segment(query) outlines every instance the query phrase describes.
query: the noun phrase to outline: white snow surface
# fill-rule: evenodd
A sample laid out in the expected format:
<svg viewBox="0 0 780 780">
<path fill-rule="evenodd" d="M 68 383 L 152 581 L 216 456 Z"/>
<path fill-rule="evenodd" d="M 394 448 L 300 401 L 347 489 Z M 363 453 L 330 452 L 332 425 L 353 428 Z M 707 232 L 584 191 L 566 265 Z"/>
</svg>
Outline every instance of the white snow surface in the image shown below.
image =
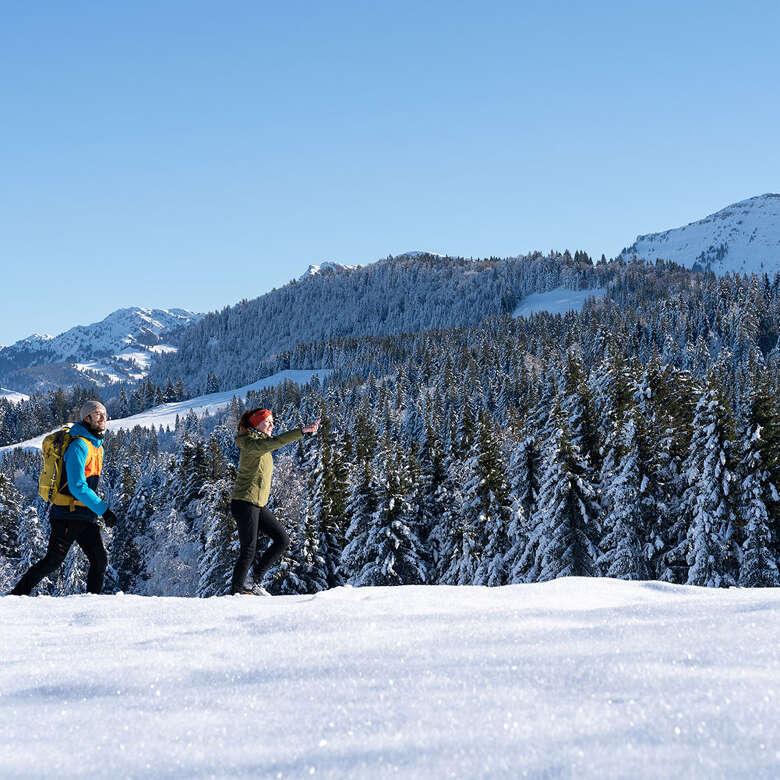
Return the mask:
<svg viewBox="0 0 780 780">
<path fill-rule="evenodd" d="M 560 287 L 547 292 L 531 294 L 522 299 L 513 312 L 513 317 L 523 316 L 528 317 L 539 312 L 548 312 L 554 314 L 564 314 L 569 311 L 581 311 L 587 299 L 591 297 L 602 298 L 607 294 L 605 288 L 594 288 L 575 290 Z"/>
<path fill-rule="evenodd" d="M 285 370 L 240 388 L 205 395 L 182 401 L 163 404 L 128 417 L 109 420 L 107 425 L 108 429 L 113 431 L 121 429 L 130 430 L 137 426 L 144 428 L 174 428 L 177 416 L 182 419 L 191 411 L 198 416 L 212 415 L 228 406 L 234 396 L 244 400 L 250 391 L 257 391 L 281 384 L 285 381 L 291 381 L 301 385 L 308 383 L 316 374 L 322 382 L 330 372 L 328 368 L 313 370 Z M 0 447 L 0 456 L 4 451 L 19 447 L 31 449 L 40 449 L 44 438 L 52 431 L 50 431 L 31 439 L 18 443 Z"/>
<path fill-rule="evenodd" d="M 4 778 L 146 777 L 379 778 L 777 778 L 780 761 L 780 589 L 722 590 L 612 580 L 569 578 L 541 584 L 497 588 L 429 586 L 329 590 L 313 596 L 182 598 L 126 596 L 0 597 L 0 775 Z"/>
<path fill-rule="evenodd" d="M 0 387 L 0 398 L 15 403 L 29 399 L 28 395 L 4 388 Z"/>
<path fill-rule="evenodd" d="M 719 274 L 731 273 L 767 273 L 771 276 L 780 270 L 780 194 L 769 193 L 733 204 L 705 218 L 682 227 L 662 232 L 638 236 L 635 243 L 620 254 L 629 261 L 634 255 L 652 262 L 661 257 L 690 268 L 696 263 Z"/>
</svg>

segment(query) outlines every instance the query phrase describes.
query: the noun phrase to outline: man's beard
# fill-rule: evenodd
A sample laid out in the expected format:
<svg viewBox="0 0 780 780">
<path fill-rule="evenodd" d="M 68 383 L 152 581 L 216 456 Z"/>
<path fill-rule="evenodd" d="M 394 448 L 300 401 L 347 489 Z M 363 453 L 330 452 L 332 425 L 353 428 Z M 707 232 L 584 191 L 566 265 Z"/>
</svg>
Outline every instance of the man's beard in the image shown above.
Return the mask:
<svg viewBox="0 0 780 780">
<path fill-rule="evenodd" d="M 101 438 L 101 439 L 105 437 L 105 428 L 101 429 L 97 427 L 91 423 L 84 420 L 83 424 L 91 434 L 92 434 L 97 438 Z"/>
</svg>

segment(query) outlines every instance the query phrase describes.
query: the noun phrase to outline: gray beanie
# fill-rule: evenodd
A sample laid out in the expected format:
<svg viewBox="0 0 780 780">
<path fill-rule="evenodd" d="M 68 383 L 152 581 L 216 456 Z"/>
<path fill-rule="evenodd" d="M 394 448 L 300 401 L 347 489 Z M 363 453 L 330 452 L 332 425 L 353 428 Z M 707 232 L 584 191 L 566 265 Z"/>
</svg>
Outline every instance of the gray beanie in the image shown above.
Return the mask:
<svg viewBox="0 0 780 780">
<path fill-rule="evenodd" d="M 81 421 L 94 412 L 101 411 L 107 417 L 107 411 L 105 406 L 101 402 L 94 400 L 89 400 L 81 406 L 79 413 Z"/>
</svg>

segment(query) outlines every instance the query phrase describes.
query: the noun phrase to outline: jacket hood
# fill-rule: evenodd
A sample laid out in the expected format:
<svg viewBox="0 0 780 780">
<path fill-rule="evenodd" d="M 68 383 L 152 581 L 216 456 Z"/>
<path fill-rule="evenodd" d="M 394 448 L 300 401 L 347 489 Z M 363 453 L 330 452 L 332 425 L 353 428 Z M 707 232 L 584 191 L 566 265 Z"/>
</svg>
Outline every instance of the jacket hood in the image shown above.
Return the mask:
<svg viewBox="0 0 780 780">
<path fill-rule="evenodd" d="M 70 437 L 80 437 L 88 439 L 95 447 L 100 447 L 103 443 L 103 439 L 97 437 L 93 434 L 81 423 L 74 423 L 70 430 Z"/>
</svg>

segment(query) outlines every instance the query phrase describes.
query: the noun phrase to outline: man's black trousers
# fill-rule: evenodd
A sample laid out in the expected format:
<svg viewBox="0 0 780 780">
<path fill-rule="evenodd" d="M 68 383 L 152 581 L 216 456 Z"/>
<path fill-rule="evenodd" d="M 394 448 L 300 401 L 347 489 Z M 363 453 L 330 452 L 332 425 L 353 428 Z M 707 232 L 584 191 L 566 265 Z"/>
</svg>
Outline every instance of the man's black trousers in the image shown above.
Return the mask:
<svg viewBox="0 0 780 780">
<path fill-rule="evenodd" d="M 101 593 L 107 564 L 107 557 L 98 525 L 95 521 L 77 517 L 66 518 L 51 516 L 51 532 L 46 555 L 36 563 L 25 573 L 12 591 L 12 595 L 29 595 L 34 587 L 45 577 L 59 568 L 63 562 L 71 546 L 75 542 L 81 547 L 89 562 L 89 568 L 87 578 L 87 592 Z"/>
<path fill-rule="evenodd" d="M 238 593 L 244 588 L 247 575 L 252 567 L 254 581 L 259 584 L 270 567 L 279 560 L 290 544 L 289 536 L 283 526 L 266 507 L 259 507 L 243 500 L 231 500 L 231 511 L 237 525 L 240 545 L 240 553 L 234 569 L 231 592 Z M 272 543 L 261 555 L 257 556 L 258 531 L 271 538 Z"/>
</svg>

